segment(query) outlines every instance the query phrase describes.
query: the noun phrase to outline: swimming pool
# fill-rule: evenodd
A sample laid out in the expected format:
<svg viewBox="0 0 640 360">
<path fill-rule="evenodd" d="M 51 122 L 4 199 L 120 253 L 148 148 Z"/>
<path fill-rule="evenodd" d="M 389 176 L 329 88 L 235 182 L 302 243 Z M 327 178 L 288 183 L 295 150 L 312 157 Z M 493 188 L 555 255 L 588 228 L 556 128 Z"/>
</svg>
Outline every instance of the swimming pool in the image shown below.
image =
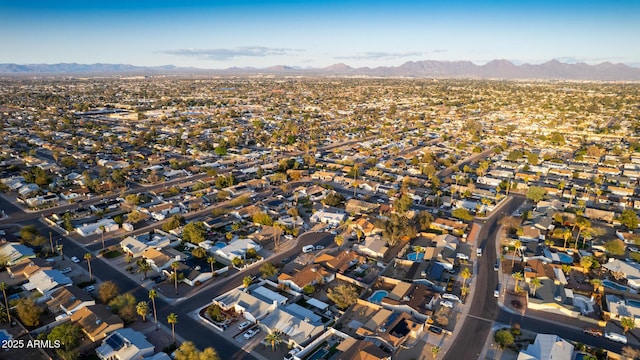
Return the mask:
<svg viewBox="0 0 640 360">
<path fill-rule="evenodd" d="M 422 260 L 424 257 L 424 253 L 420 252 L 421 253 L 418 253 L 413 252 L 406 255 L 407 259 L 413 261 Z"/>
<path fill-rule="evenodd" d="M 12 337 L 6 330 L 2 329 L 0 331 L 0 343 L 2 343 L 6 340 L 11 340 L 12 338 Z"/>
<path fill-rule="evenodd" d="M 573 262 L 573 257 L 567 254 L 560 252 L 559 251 L 558 255 L 561 263 L 566 264 L 572 264 Z"/>
<path fill-rule="evenodd" d="M 625 286 L 623 286 L 608 280 L 603 280 L 602 282 L 603 286 L 607 287 L 608 288 L 617 290 L 622 291 L 626 291 L 629 289 Z"/>
<path fill-rule="evenodd" d="M 369 301 L 377 304 L 381 303 L 381 300 L 388 295 L 388 292 L 384 290 L 378 290 L 374 292 L 372 296 L 369 297 Z"/>
<path fill-rule="evenodd" d="M 626 302 L 627 305 L 634 307 L 640 308 L 640 300 L 627 299 Z"/>
</svg>

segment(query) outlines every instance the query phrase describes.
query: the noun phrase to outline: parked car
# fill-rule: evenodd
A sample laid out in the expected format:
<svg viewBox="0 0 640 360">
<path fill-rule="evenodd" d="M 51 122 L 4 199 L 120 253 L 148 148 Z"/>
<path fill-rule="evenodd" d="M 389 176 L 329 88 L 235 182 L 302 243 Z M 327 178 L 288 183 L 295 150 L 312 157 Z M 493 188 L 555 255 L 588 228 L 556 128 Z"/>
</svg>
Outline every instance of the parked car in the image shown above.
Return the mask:
<svg viewBox="0 0 640 360">
<path fill-rule="evenodd" d="M 461 260 L 469 260 L 469 256 L 465 254 L 461 253 L 457 253 L 456 255 L 456 259 L 457 258 Z"/>
<path fill-rule="evenodd" d="M 67 267 L 59 271 L 63 274 L 66 274 L 71 272 L 73 270 L 69 267 Z"/>
<path fill-rule="evenodd" d="M 452 302 L 445 300 L 446 301 L 441 301 L 440 304 L 441 306 L 449 308 L 453 308 L 454 304 Z"/>
<path fill-rule="evenodd" d="M 248 331 L 244 334 L 244 338 L 248 340 L 255 336 L 256 334 L 260 332 L 260 328 L 255 328 Z"/>
<path fill-rule="evenodd" d="M 72 262 L 76 263 L 80 263 L 80 261 L 76 256 L 72 256 L 71 259 Z"/>
<path fill-rule="evenodd" d="M 603 336 L 603 331 L 599 329 L 593 328 L 586 328 L 582 331 L 586 334 L 599 337 Z"/>
<path fill-rule="evenodd" d="M 282 264 L 285 264 L 290 262 L 291 260 L 291 258 L 289 257 L 285 257 L 287 258 L 284 258 L 281 260 Z"/>
<path fill-rule="evenodd" d="M 451 300 L 453 301 L 460 302 L 460 300 L 458 296 L 452 294 L 446 293 L 442 295 L 443 300 L 444 299 Z"/>
<path fill-rule="evenodd" d="M 249 321 L 245 321 L 241 323 L 238 326 L 239 329 L 242 330 L 243 330 L 249 327 L 252 323 Z"/>
<path fill-rule="evenodd" d="M 494 265 L 493 270 L 495 271 L 499 271 L 500 263 L 498 259 Z"/>
<path fill-rule="evenodd" d="M 324 246 L 320 245 L 316 245 L 315 248 L 315 250 L 321 250 L 325 248 Z"/>
<path fill-rule="evenodd" d="M 88 292 L 91 292 L 95 290 L 95 286 L 91 285 L 84 288 L 84 290 Z"/>
<path fill-rule="evenodd" d="M 436 334 L 442 334 L 443 330 L 442 328 L 435 326 L 431 325 L 433 326 L 429 326 L 428 330 L 433 333 Z"/>
<path fill-rule="evenodd" d="M 481 257 L 482 255 L 482 249 L 480 248 L 478 248 L 476 249 L 477 253 L 477 257 Z"/>
<path fill-rule="evenodd" d="M 610 340 L 621 343 L 626 344 L 627 342 L 627 337 L 624 335 L 616 333 L 610 332 L 605 332 L 604 335 L 604 337 Z"/>
</svg>

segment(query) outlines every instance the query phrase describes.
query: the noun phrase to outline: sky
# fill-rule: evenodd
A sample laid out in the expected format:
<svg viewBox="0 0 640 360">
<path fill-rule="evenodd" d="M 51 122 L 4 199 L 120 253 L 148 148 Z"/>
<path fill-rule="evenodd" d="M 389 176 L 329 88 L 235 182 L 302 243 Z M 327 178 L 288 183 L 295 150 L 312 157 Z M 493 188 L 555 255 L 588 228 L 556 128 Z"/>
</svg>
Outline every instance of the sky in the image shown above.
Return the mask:
<svg viewBox="0 0 640 360">
<path fill-rule="evenodd" d="M 272 0 L 182 0 L 113 0 L 109 1 L 77 0 L 0 0 L 0 63 L 34 64 L 39 63 L 106 63 L 151 66 L 169 65 L 215 69 L 234 67 L 265 67 L 280 65 L 320 68 L 341 62 L 354 67 L 398 66 L 407 61 L 434 60 L 468 60 L 480 65 L 495 59 L 506 59 L 517 64 L 526 63 L 539 64 L 553 59 L 570 63 L 581 62 L 595 64 L 607 61 L 640 67 L 640 1 L 572 1 L 522 0 L 464 1 L 460 0 L 378 1 L 332 0 L 328 1 Z"/>
</svg>

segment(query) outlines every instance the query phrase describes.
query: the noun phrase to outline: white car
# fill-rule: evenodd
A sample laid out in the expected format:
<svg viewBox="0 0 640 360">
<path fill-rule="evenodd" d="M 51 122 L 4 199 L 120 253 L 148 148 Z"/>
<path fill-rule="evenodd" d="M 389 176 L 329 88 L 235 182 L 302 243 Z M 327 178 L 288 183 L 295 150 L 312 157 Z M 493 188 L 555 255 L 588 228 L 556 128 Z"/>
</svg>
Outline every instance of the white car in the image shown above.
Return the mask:
<svg viewBox="0 0 640 360">
<path fill-rule="evenodd" d="M 76 263 L 80 263 L 80 261 L 76 256 L 72 256 L 71 259 L 72 262 Z"/>
<path fill-rule="evenodd" d="M 441 306 L 449 308 L 453 308 L 454 304 L 452 302 L 448 301 L 441 301 L 440 304 Z"/>
<path fill-rule="evenodd" d="M 66 274 L 71 272 L 72 271 L 71 267 L 67 267 L 59 271 L 63 274 Z"/>
<path fill-rule="evenodd" d="M 255 336 L 256 334 L 260 332 L 260 328 L 255 328 L 248 331 L 244 334 L 244 338 L 248 340 Z"/>
<path fill-rule="evenodd" d="M 461 253 L 457 253 L 456 255 L 456 259 L 457 258 L 461 260 L 469 260 L 469 256 L 465 254 Z"/>
<path fill-rule="evenodd" d="M 460 300 L 458 296 L 452 294 L 446 293 L 442 295 L 442 298 L 448 300 L 459 302 L 460 302 Z"/>
<path fill-rule="evenodd" d="M 251 322 L 249 321 L 245 321 L 241 323 L 238 326 L 239 329 L 242 330 L 246 329 L 247 328 L 251 325 Z"/>
</svg>

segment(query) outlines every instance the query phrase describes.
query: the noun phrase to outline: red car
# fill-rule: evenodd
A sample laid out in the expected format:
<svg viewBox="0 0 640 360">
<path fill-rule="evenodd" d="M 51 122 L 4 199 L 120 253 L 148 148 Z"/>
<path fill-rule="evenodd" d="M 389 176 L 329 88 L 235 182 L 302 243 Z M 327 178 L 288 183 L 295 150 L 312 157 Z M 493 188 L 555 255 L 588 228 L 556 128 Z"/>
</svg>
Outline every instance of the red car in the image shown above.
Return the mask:
<svg viewBox="0 0 640 360">
<path fill-rule="evenodd" d="M 593 328 L 587 328 L 582 331 L 586 334 L 588 334 L 593 336 L 602 337 L 603 335 L 603 334 L 602 330 Z"/>
</svg>

